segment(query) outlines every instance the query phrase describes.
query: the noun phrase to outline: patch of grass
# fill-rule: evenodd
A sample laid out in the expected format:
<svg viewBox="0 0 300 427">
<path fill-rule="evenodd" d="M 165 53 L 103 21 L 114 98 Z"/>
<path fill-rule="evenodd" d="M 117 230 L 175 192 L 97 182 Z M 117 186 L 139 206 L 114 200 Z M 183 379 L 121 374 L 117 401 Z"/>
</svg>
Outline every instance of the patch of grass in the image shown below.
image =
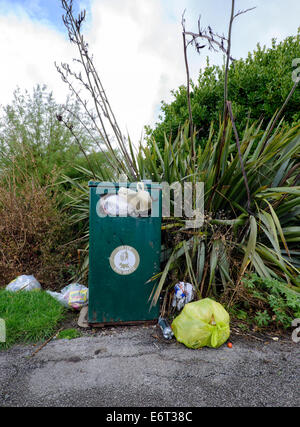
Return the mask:
<svg viewBox="0 0 300 427">
<path fill-rule="evenodd" d="M 69 340 L 77 338 L 82 336 L 82 334 L 77 329 L 71 328 L 70 329 L 66 329 L 58 333 L 57 339 L 69 339 Z"/>
<path fill-rule="evenodd" d="M 65 309 L 53 298 L 44 291 L 30 292 L 18 292 L 16 293 L 0 290 L 0 318 L 4 319 L 6 324 L 6 343 L 0 343 L 0 349 L 5 349 L 17 343 L 31 343 L 46 339 L 56 332 L 59 322 L 64 318 Z"/>
</svg>

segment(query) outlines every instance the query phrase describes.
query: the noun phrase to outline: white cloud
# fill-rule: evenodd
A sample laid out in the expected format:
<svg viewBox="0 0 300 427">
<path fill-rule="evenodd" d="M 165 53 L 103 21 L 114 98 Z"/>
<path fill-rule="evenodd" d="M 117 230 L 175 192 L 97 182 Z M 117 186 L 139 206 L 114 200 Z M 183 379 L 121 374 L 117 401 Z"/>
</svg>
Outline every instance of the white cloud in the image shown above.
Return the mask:
<svg viewBox="0 0 300 427">
<path fill-rule="evenodd" d="M 70 58 L 68 43 L 63 36 L 50 27 L 31 19 L 25 12 L 19 8 L 14 10 L 14 13 L 8 13 L 5 15 L 0 15 L 0 53 L 2 60 L 1 68 L 0 91 L 0 103 L 4 105 L 10 102 L 14 89 L 18 86 L 22 89 L 26 89 L 31 90 L 36 83 L 46 84 L 54 91 L 59 101 L 63 101 L 66 97 L 67 89 L 63 84 L 58 75 L 54 65 L 54 60 L 60 60 L 64 58 Z"/>
<path fill-rule="evenodd" d="M 139 140 L 144 125 L 154 123 L 157 117 L 158 107 L 161 100 L 169 101 L 171 97 L 170 91 L 186 83 L 182 46 L 182 40 L 180 20 L 183 9 L 187 8 L 188 28 L 192 27 L 196 24 L 198 11 L 203 14 L 203 25 L 211 24 L 222 31 L 227 27 L 228 13 L 221 13 L 223 0 L 215 0 L 214 5 L 207 1 L 200 2 L 193 0 L 77 0 L 80 5 L 88 4 L 89 13 L 85 36 L 93 53 L 99 73 L 114 110 L 123 130 L 127 127 L 134 140 Z M 72 57 L 76 55 L 66 37 L 55 28 L 54 24 L 49 22 L 39 0 L 27 0 L 27 9 L 4 0 L 0 1 L 0 52 L 1 58 L 0 103 L 5 104 L 11 101 L 13 91 L 17 85 L 30 90 L 37 83 L 46 84 L 54 93 L 57 100 L 63 102 L 69 92 L 67 86 L 63 84 L 54 66 L 54 61 L 72 62 Z M 234 28 L 234 51 L 236 56 L 246 56 L 247 52 L 255 47 L 257 41 L 265 42 L 273 36 L 286 36 L 291 27 L 291 33 L 295 33 L 295 10 L 300 7 L 296 0 L 288 0 L 289 5 L 295 5 L 294 10 L 284 8 L 281 18 L 279 11 L 279 0 L 275 0 L 276 7 L 269 9 L 263 0 L 258 0 L 259 8 L 246 18 L 241 19 Z M 199 56 L 189 51 L 191 75 L 195 80 L 200 67 L 205 65 L 207 52 Z M 212 61 L 222 62 L 221 55 L 211 54 Z M 244 7 L 252 7 L 252 2 L 248 0 Z M 268 11 L 271 20 L 265 20 L 265 15 Z"/>
<path fill-rule="evenodd" d="M 92 14 L 93 20 L 91 28 L 87 36 L 91 41 L 97 65 L 117 116 L 124 126 L 128 126 L 129 133 L 137 139 L 140 135 L 144 125 L 154 121 L 157 105 L 164 99 L 170 99 L 170 90 L 185 82 L 185 74 L 183 58 L 181 32 L 176 23 L 172 23 L 164 14 L 159 0 L 104 0 L 100 2 L 96 1 L 92 2 Z"/>
<path fill-rule="evenodd" d="M 97 68 L 114 110 L 124 132 L 128 129 L 130 135 L 136 140 L 140 138 L 144 125 L 154 123 L 158 106 L 161 100 L 170 99 L 170 90 L 185 82 L 185 74 L 182 50 L 181 32 L 177 24 L 171 23 L 163 13 L 160 0 L 104 0 L 91 2 L 91 19 L 86 29 L 86 38 L 94 55 Z M 0 103 L 3 105 L 10 102 L 14 88 L 18 86 L 31 90 L 36 83 L 47 84 L 59 102 L 66 98 L 68 91 L 54 67 L 54 61 L 72 62 L 72 57 L 76 56 L 76 52 L 65 37 L 45 21 L 39 22 L 27 14 L 23 8 L 7 9 L 5 14 L 0 15 L 1 36 L 0 51 L 2 62 L 0 89 L 1 96 Z"/>
</svg>

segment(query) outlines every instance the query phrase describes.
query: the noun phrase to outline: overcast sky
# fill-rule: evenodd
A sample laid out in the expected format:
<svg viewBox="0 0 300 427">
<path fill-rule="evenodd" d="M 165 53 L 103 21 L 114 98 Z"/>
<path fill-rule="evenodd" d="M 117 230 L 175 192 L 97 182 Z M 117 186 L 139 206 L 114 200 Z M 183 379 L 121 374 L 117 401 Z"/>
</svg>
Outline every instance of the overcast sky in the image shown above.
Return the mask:
<svg viewBox="0 0 300 427">
<path fill-rule="evenodd" d="M 227 0 L 74 0 L 74 4 L 87 9 L 87 22 L 85 28 L 85 35 L 95 58 L 96 65 L 118 119 L 124 131 L 128 130 L 134 139 L 138 139 L 145 125 L 154 123 L 157 117 L 161 100 L 171 101 L 170 91 L 186 81 L 182 46 L 181 23 L 182 11 L 186 9 L 187 28 L 196 30 L 198 17 L 201 13 L 203 26 L 209 25 L 220 33 L 227 33 L 231 1 Z M 60 102 L 64 101 L 68 92 L 55 69 L 54 61 L 70 62 L 77 53 L 70 44 L 61 20 L 62 10 L 60 0 L 0 0 L 0 42 L 1 58 L 0 105 L 10 103 L 13 91 L 17 86 L 31 90 L 36 83 L 46 84 L 53 92 L 56 99 Z M 300 0 L 236 0 L 237 10 L 257 6 L 255 10 L 239 17 L 235 22 L 233 32 L 233 56 L 237 58 L 246 57 L 248 52 L 253 50 L 258 42 L 262 45 L 270 46 L 272 37 L 276 37 L 279 41 L 290 35 L 295 35 L 300 24 Z M 207 54 L 210 54 L 211 62 L 220 64 L 224 61 L 222 55 L 212 55 L 206 50 L 200 57 L 191 50 L 189 53 L 192 79 L 196 79 L 199 69 L 205 66 Z"/>
</svg>

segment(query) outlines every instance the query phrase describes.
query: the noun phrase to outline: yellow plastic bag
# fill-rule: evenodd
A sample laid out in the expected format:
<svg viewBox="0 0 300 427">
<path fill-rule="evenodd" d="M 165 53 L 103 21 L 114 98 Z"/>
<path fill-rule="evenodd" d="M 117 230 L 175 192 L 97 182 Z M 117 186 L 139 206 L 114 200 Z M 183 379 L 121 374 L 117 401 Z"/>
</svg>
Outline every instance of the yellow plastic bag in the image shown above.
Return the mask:
<svg viewBox="0 0 300 427">
<path fill-rule="evenodd" d="M 175 318 L 171 326 L 177 340 L 190 348 L 196 349 L 206 346 L 214 348 L 217 348 L 226 342 L 230 335 L 229 321 L 230 321 L 229 315 L 222 305 L 208 298 L 202 300 L 190 303 L 185 306 L 179 316 Z"/>
</svg>

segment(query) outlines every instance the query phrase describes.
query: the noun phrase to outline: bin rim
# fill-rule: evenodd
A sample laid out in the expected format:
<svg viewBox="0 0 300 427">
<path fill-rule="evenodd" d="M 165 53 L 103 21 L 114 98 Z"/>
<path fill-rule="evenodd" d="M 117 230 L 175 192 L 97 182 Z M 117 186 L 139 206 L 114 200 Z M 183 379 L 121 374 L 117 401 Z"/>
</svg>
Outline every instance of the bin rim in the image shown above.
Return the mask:
<svg viewBox="0 0 300 427">
<path fill-rule="evenodd" d="M 123 183 L 118 182 L 98 181 L 89 181 L 88 184 L 89 187 L 93 187 L 104 186 L 107 188 L 115 188 L 124 187 L 127 183 L 127 187 L 128 187 L 133 184 L 137 184 L 142 181 L 131 182 Z M 161 184 L 154 182 L 144 182 L 146 188 L 149 189 L 149 188 L 154 189 L 160 189 L 161 191 L 162 187 Z"/>
</svg>

